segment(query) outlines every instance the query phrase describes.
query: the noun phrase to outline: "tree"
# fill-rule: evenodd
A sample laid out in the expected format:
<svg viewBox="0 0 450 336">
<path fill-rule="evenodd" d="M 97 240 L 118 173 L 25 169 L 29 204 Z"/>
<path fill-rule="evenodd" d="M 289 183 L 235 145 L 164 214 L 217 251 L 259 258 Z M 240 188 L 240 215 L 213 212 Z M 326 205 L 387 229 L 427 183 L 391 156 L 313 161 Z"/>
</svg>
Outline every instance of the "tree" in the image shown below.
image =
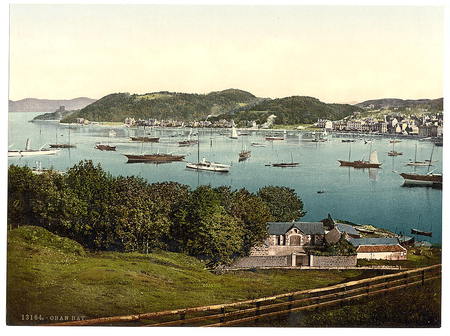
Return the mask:
<svg viewBox="0 0 450 336">
<path fill-rule="evenodd" d="M 242 246 L 242 240 L 243 232 L 236 219 L 228 214 L 225 209 L 221 204 L 219 194 L 210 187 L 206 186 L 199 186 L 191 195 L 186 210 L 185 229 L 182 236 L 179 238 L 188 253 L 206 261 L 211 265 L 215 265 L 221 263 L 229 263 L 236 256 L 240 253 Z"/>
<path fill-rule="evenodd" d="M 30 225 L 33 221 L 33 213 L 30 201 L 32 197 L 34 182 L 34 176 L 30 168 L 11 165 L 8 170 L 8 222 L 10 229 L 23 225 Z"/>
<path fill-rule="evenodd" d="M 267 205 L 273 217 L 273 220 L 283 222 L 288 222 L 296 220 L 302 217 L 307 213 L 303 211 L 303 203 L 296 193 L 295 190 L 287 187 L 273 186 L 268 186 L 260 189 L 257 194 Z"/>
<path fill-rule="evenodd" d="M 243 188 L 234 192 L 228 187 L 220 187 L 216 189 L 227 212 L 237 220 L 242 229 L 242 240 L 243 244 L 241 250 L 241 255 L 248 255 L 252 247 L 265 240 L 267 236 L 267 222 L 274 220 L 267 205 L 260 197 Z"/>
</svg>

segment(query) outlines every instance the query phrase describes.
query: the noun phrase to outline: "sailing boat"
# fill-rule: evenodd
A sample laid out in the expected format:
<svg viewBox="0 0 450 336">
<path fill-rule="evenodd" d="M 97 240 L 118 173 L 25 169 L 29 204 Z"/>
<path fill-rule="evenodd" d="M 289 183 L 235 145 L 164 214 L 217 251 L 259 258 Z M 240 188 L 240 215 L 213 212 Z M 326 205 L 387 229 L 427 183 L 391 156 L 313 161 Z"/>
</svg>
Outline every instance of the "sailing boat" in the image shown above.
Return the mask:
<svg viewBox="0 0 450 336">
<path fill-rule="evenodd" d="M 349 153 L 349 157 L 348 161 L 340 160 L 337 161 L 340 163 L 340 166 L 348 166 L 356 168 L 379 168 L 383 164 L 378 161 L 377 151 L 375 150 L 370 152 L 369 161 L 360 160 L 354 161 L 350 161 L 351 151 L 351 147 L 350 145 Z"/>
<path fill-rule="evenodd" d="M 197 143 L 197 163 L 193 163 L 189 162 L 186 164 L 186 168 L 197 170 L 202 170 L 216 172 L 221 172 L 225 173 L 229 172 L 229 171 L 231 167 L 232 166 L 223 164 L 207 161 L 204 157 L 200 162 L 200 143 L 198 138 Z"/>
<path fill-rule="evenodd" d="M 50 144 L 49 147 L 52 148 L 74 148 L 77 146 L 70 144 L 70 126 L 68 129 L 68 135 L 69 143 L 67 144 L 58 144 L 58 137 L 57 132 L 58 134 L 58 130 L 56 127 L 56 143 L 54 144 Z"/>
<path fill-rule="evenodd" d="M 145 125 L 144 128 L 144 136 L 140 136 L 130 137 L 132 141 L 141 142 L 159 142 L 160 137 L 149 137 L 145 136 Z"/>
<path fill-rule="evenodd" d="M 291 155 L 291 162 L 287 162 L 277 163 L 272 164 L 273 167 L 294 167 L 299 165 L 299 163 L 298 162 L 294 162 L 293 159 L 292 152 Z"/>
<path fill-rule="evenodd" d="M 430 159 L 428 162 L 428 170 L 426 174 L 408 173 L 399 173 L 404 179 L 404 185 L 416 185 L 431 186 L 442 187 L 442 174 L 433 174 L 434 170 L 430 172 L 429 171 L 431 165 L 434 149 L 434 145 L 432 148 Z"/>
<path fill-rule="evenodd" d="M 429 160 L 421 161 L 417 161 L 417 143 L 415 146 L 415 153 L 414 160 L 413 162 L 409 162 L 405 165 L 410 166 L 426 166 L 430 165 L 431 161 L 430 163 Z"/>
<path fill-rule="evenodd" d="M 432 237 L 432 231 L 424 231 L 412 228 L 411 230 L 411 234 L 421 235 L 425 236 Z M 419 214 L 419 218 L 418 222 L 420 222 L 420 216 Z M 431 230 L 431 225 L 430 228 Z"/>
<path fill-rule="evenodd" d="M 109 139 L 111 136 L 115 136 L 116 134 L 114 130 L 110 130 L 108 134 L 108 144 L 105 144 L 97 143 L 95 148 L 100 150 L 103 151 L 116 151 L 116 146 L 111 146 L 109 140 Z M 110 133 L 113 132 L 115 133 Z"/>
<path fill-rule="evenodd" d="M 182 161 L 185 157 L 185 155 L 176 155 L 169 153 L 163 153 L 143 154 L 143 149 L 144 143 L 149 141 L 145 141 L 145 137 L 140 137 L 143 138 L 141 148 L 141 154 L 122 154 L 128 158 L 127 163 L 153 163 L 157 164 L 164 163 L 168 163 L 178 161 Z M 145 131 L 145 125 L 144 127 L 144 133 Z M 159 138 L 158 139 L 159 142 Z"/>
<path fill-rule="evenodd" d="M 242 149 L 240 153 L 239 152 L 239 157 L 238 161 L 240 162 L 245 160 L 251 157 L 251 151 L 246 149 L 246 148 L 243 144 L 243 139 L 242 141 Z"/>
<path fill-rule="evenodd" d="M 392 151 L 388 152 L 388 156 L 396 156 L 403 155 L 403 153 L 402 152 L 398 152 L 394 150 L 394 147 L 396 142 L 393 142 L 391 141 L 393 148 L 392 146 Z"/>
<path fill-rule="evenodd" d="M 191 129 L 188 135 L 188 136 L 187 140 L 179 141 L 178 143 L 180 147 L 183 147 L 193 145 L 198 143 L 198 140 L 191 140 L 192 130 L 193 129 Z"/>
<path fill-rule="evenodd" d="M 37 150 L 32 150 L 31 147 L 31 142 L 29 138 L 28 138 L 26 142 L 25 150 L 8 150 L 8 157 L 21 157 L 26 156 L 47 155 L 51 155 L 55 154 L 59 152 L 59 150 L 55 149 L 43 149 L 44 145 L 39 149 Z"/>
<path fill-rule="evenodd" d="M 228 138 L 234 139 L 238 139 L 238 134 L 236 129 L 234 125 L 235 124 L 233 124 L 231 132 L 231 136 Z"/>
</svg>

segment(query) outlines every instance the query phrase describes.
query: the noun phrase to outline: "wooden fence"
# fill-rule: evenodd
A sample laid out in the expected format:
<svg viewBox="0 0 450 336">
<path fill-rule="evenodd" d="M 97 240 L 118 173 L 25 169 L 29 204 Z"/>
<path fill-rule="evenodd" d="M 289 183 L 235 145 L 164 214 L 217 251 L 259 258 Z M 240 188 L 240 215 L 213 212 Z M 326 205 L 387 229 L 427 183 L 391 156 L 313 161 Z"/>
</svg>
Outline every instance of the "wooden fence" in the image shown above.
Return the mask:
<svg viewBox="0 0 450 336">
<path fill-rule="evenodd" d="M 293 292 L 272 296 L 232 303 L 188 308 L 132 315 L 101 318 L 52 324 L 54 326 L 81 326 L 104 325 L 134 325 L 159 327 L 164 326 L 202 326 L 207 327 L 230 326 L 238 325 L 243 323 L 304 310 L 313 309 L 338 304 L 342 304 L 349 301 L 369 296 L 377 295 L 413 286 L 423 285 L 427 282 L 441 278 L 441 264 L 380 276 L 340 284 L 321 288 Z"/>
</svg>

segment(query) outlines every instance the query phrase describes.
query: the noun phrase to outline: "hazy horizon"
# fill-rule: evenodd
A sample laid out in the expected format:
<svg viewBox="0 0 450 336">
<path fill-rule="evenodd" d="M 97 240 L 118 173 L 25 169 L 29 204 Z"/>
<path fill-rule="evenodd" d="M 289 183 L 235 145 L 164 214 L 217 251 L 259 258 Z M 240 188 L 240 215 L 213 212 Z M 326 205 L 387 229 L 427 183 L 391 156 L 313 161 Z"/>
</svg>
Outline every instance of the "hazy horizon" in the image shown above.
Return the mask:
<svg viewBox="0 0 450 336">
<path fill-rule="evenodd" d="M 394 99 L 411 100 L 415 100 L 428 99 L 433 100 L 437 99 L 444 98 L 443 96 L 439 97 L 432 97 L 410 98 L 386 97 L 372 98 L 366 99 L 363 101 L 349 101 L 339 102 L 325 101 L 318 97 L 312 97 L 318 99 L 323 102 L 327 103 L 354 104 L 361 103 L 365 101 L 383 99 Z M 98 100 L 106 96 L 107 95 L 100 97 L 79 96 L 75 97 L 63 98 L 56 98 L 34 97 L 26 97 L 18 99 L 13 100 L 12 98 L 8 100 L 16 102 L 18 101 L 28 99 L 51 100 L 71 100 L 83 98 Z M 189 94 L 208 94 L 209 92 L 204 93 L 194 92 L 182 92 Z M 261 98 L 272 98 L 270 99 L 286 98 L 284 97 L 258 97 Z M 155 93 L 163 91 L 171 91 L 169 90 L 158 90 L 160 91 L 145 92 L 148 93 Z M 244 91 L 251 92 L 247 90 L 235 88 L 227 88 L 230 89 L 236 89 Z M 106 95 L 117 93 L 120 92 L 112 92 Z M 302 96 L 300 95 L 292 95 L 295 96 Z M 218 90 L 221 91 L 228 89 Z M 127 93 L 135 94 L 131 92 Z M 287 98 L 291 96 L 286 96 Z M 214 91 L 209 91 L 212 92 Z"/>
<path fill-rule="evenodd" d="M 259 97 L 281 98 L 291 96 L 311 96 L 328 103 L 351 103 L 384 98 L 417 99 L 434 99 L 443 97 L 443 63 L 444 55 L 443 8 L 428 6 L 228 6 L 160 5 L 40 5 L 14 4 L 10 6 L 10 68 L 9 99 L 15 101 L 27 98 L 60 100 L 81 97 L 97 99 L 114 92 L 142 93 L 164 91 L 205 94 L 230 88 L 245 90 Z"/>
</svg>

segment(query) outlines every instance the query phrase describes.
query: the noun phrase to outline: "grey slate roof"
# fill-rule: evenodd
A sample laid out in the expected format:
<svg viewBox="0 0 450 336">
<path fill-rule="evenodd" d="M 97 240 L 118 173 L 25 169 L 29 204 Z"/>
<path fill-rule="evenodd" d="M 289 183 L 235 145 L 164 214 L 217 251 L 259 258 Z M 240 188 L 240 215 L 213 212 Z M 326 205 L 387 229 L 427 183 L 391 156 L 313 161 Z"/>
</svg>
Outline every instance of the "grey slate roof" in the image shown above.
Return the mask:
<svg viewBox="0 0 450 336">
<path fill-rule="evenodd" d="M 358 235 L 359 237 L 360 233 L 352 226 L 347 224 L 339 223 L 337 223 L 336 226 L 340 232 L 345 232 L 349 234 L 356 235 Z"/>
<path fill-rule="evenodd" d="M 324 228 L 322 222 L 271 222 L 267 223 L 268 227 L 268 231 L 269 235 L 283 235 L 292 228 L 296 228 L 302 232 L 307 235 L 311 235 L 316 234 L 324 235 Z"/>
<path fill-rule="evenodd" d="M 398 238 L 391 238 L 381 237 L 379 238 L 349 238 L 348 240 L 353 246 L 357 247 L 361 245 L 395 245 L 399 244 L 399 242 Z"/>
</svg>

